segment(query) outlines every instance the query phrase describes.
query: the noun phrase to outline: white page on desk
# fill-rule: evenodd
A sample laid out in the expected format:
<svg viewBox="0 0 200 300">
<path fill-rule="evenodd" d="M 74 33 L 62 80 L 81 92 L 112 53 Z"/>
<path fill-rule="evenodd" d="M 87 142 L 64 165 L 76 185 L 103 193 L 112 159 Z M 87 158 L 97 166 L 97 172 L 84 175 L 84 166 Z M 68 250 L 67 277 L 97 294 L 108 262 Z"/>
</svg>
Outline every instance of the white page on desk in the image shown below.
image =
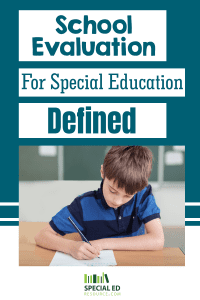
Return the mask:
<svg viewBox="0 0 200 300">
<path fill-rule="evenodd" d="M 100 252 L 100 258 L 95 258 L 91 260 L 78 260 L 67 254 L 65 254 L 60 252 L 56 252 L 51 262 L 50 266 L 106 266 L 117 265 L 114 255 L 113 251 L 111 250 L 104 250 Z"/>
</svg>

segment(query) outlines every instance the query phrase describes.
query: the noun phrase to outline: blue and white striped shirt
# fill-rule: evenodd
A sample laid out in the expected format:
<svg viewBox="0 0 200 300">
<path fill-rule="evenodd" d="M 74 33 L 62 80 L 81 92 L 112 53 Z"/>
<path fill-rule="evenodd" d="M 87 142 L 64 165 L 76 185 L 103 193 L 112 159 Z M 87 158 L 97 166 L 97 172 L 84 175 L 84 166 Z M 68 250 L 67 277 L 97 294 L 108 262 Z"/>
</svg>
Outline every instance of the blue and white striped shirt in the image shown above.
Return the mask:
<svg viewBox="0 0 200 300">
<path fill-rule="evenodd" d="M 133 198 L 126 203 L 116 209 L 108 206 L 103 195 L 102 189 L 103 185 L 103 180 L 101 186 L 97 191 L 88 192 L 74 199 L 74 201 L 69 205 L 65 207 L 56 214 L 49 223 L 53 230 L 61 235 L 76 232 L 74 228 L 68 219 L 69 215 L 88 240 L 93 240 L 105 238 L 117 238 L 135 236 L 144 234 L 144 224 L 152 220 L 160 217 L 160 210 L 157 206 L 152 191 L 151 185 L 149 185 L 133 196 Z"/>
</svg>

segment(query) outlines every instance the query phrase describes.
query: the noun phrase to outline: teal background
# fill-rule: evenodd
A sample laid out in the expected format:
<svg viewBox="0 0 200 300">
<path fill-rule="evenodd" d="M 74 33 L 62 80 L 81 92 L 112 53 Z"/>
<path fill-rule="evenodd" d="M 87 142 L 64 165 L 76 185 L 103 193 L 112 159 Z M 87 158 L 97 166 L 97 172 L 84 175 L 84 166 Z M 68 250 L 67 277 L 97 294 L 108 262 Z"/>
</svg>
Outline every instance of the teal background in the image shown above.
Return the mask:
<svg viewBox="0 0 200 300">
<path fill-rule="evenodd" d="M 18 218 L 19 216 L 19 207 L 17 206 L 2 206 L 0 210 L 0 218 Z"/>
<path fill-rule="evenodd" d="M 0 202 L 18 202 L 18 167 L 19 145 L 105 145 L 109 144 L 118 145 L 136 144 L 161 145 L 186 145 L 187 160 L 186 173 L 186 202 L 200 202 L 197 191 L 199 184 L 199 109 L 199 94 L 198 90 L 199 70 L 199 6 L 198 2 L 193 0 L 188 2 L 184 1 L 143 1 L 140 3 L 133 1 L 103 1 L 94 3 L 94 1 L 76 1 L 75 3 L 63 1 L 34 1 L 34 4 L 19 0 L 6 3 L 4 2 L 1 6 L 2 15 L 1 18 L 1 62 L 3 66 L 3 70 L 1 73 L 1 114 L 0 122 L 1 134 L 1 146 L 0 150 L 1 164 L 1 182 L 2 192 Z M 185 97 L 176 98 L 172 97 L 156 98 L 149 97 L 131 98 L 89 98 L 89 102 L 107 102 L 148 103 L 152 102 L 167 103 L 167 139 L 113 139 L 110 141 L 107 139 L 86 139 L 82 140 L 60 139 L 18 139 L 18 102 L 32 102 L 36 103 L 45 102 L 85 102 L 86 98 L 18 98 L 18 68 L 44 68 L 122 68 L 185 68 L 186 72 L 186 93 Z M 18 9 L 28 10 L 32 9 L 49 10 L 47 9 L 74 10 L 78 8 L 80 10 L 92 10 L 96 9 L 117 10 L 167 10 L 167 62 L 161 62 L 41 62 L 18 62 Z M 189 217 L 194 217 L 192 212 Z M 187 225 L 191 225 L 189 221 Z"/>
</svg>

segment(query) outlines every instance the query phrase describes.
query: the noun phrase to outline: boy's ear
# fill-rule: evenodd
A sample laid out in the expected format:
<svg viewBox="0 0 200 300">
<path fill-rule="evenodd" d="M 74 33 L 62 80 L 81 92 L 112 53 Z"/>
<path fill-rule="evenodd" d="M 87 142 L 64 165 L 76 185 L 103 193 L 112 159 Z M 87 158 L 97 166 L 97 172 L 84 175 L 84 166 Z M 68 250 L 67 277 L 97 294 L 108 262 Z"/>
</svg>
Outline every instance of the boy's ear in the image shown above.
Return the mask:
<svg viewBox="0 0 200 300">
<path fill-rule="evenodd" d="M 101 165 L 100 173 L 102 178 L 103 180 L 104 178 L 103 165 Z"/>
</svg>

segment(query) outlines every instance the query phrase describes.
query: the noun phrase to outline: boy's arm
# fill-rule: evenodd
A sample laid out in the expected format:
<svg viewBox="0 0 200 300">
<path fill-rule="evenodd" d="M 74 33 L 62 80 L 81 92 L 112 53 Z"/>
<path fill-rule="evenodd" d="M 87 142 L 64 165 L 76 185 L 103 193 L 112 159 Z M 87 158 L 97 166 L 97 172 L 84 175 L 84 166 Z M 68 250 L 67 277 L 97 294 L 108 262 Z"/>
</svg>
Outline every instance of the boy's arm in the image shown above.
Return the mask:
<svg viewBox="0 0 200 300">
<path fill-rule="evenodd" d="M 93 246 L 87 243 L 80 241 L 76 241 L 65 239 L 60 236 L 53 230 L 49 224 L 46 227 L 40 231 L 35 237 L 36 244 L 40 246 L 45 248 L 62 252 L 72 255 L 74 258 L 79 259 L 92 259 L 99 255 L 100 254 L 98 250 Z"/>
<path fill-rule="evenodd" d="M 90 241 L 92 245 L 100 250 L 106 249 L 119 250 L 162 250 L 164 245 L 164 236 L 162 227 L 161 222 L 159 218 L 158 218 L 151 221 L 150 221 L 145 224 L 145 228 L 147 233 L 143 235 L 130 237 L 120 238 L 108 238 L 94 241 Z"/>
</svg>

